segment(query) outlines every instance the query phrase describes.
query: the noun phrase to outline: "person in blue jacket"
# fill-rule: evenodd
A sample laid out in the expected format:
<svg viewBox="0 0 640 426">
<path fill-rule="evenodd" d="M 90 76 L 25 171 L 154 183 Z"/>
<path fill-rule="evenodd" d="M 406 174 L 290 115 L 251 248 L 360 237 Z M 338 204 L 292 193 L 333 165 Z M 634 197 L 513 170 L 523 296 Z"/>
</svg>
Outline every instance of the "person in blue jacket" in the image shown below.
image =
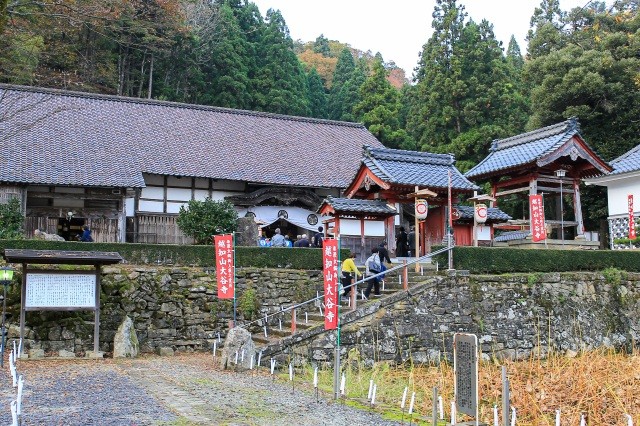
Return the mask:
<svg viewBox="0 0 640 426">
<path fill-rule="evenodd" d="M 80 237 L 80 241 L 83 242 L 93 242 L 93 239 L 91 235 L 91 231 L 88 225 L 84 225 L 83 228 L 83 232 L 81 236 Z"/>
</svg>

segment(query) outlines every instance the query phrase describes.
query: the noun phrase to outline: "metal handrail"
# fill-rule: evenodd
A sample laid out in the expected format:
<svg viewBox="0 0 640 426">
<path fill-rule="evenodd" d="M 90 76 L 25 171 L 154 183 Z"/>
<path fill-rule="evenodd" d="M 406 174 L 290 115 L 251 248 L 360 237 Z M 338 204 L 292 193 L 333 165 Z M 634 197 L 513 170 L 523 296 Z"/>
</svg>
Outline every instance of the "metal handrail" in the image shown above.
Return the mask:
<svg viewBox="0 0 640 426">
<path fill-rule="evenodd" d="M 451 245 L 408 262 L 391 268 L 371 276 L 366 277 L 347 286 L 344 286 L 343 289 L 347 289 L 357 285 L 357 284 L 366 282 L 388 273 L 389 273 L 430 258 L 434 256 L 448 251 L 453 249 L 455 245 Z M 267 314 L 259 319 L 240 325 L 236 326 L 240 328 L 245 328 L 253 324 L 271 317 L 279 315 L 306 305 L 317 300 L 325 299 L 323 294 L 303 302 L 284 308 L 281 307 L 280 311 L 271 314 Z"/>
</svg>

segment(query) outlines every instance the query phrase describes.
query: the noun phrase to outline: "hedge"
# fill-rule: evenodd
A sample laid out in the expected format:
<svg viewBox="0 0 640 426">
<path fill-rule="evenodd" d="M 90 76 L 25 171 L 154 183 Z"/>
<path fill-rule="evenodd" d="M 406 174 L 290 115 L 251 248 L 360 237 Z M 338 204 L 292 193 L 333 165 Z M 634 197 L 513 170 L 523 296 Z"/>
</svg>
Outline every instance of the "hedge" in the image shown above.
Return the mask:
<svg viewBox="0 0 640 426">
<path fill-rule="evenodd" d="M 118 252 L 129 264 L 192 266 L 199 266 L 204 267 L 215 266 L 213 245 L 176 245 L 154 244 L 114 243 L 91 243 L 33 240 L 0 240 L 0 249 L 23 249 L 46 250 Z M 321 249 L 315 248 L 236 247 L 236 267 L 285 268 L 307 270 L 317 270 L 322 269 Z M 346 249 L 342 249 L 340 255 L 344 260 L 350 251 Z"/>
<path fill-rule="evenodd" d="M 600 271 L 610 267 L 631 272 L 640 272 L 640 250 L 581 250 L 521 249 L 475 247 L 454 247 L 453 252 L 454 269 L 468 270 L 472 273 L 550 272 L 581 271 Z M 434 257 L 441 264 L 447 264 L 447 253 Z"/>
</svg>

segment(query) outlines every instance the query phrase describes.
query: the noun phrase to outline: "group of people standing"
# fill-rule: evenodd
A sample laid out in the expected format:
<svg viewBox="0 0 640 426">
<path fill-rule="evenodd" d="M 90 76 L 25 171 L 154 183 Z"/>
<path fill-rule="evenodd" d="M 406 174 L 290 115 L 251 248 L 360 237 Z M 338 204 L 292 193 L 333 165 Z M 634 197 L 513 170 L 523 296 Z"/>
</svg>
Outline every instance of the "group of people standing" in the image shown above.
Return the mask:
<svg viewBox="0 0 640 426">
<path fill-rule="evenodd" d="M 322 242 L 324 237 L 322 225 L 320 226 L 317 233 L 313 237 L 311 241 L 308 238 L 307 234 L 298 235 L 295 242 L 290 239 L 289 235 L 282 235 L 280 228 L 276 228 L 273 235 L 270 240 L 266 241 L 261 245 L 272 247 L 322 247 Z"/>
</svg>

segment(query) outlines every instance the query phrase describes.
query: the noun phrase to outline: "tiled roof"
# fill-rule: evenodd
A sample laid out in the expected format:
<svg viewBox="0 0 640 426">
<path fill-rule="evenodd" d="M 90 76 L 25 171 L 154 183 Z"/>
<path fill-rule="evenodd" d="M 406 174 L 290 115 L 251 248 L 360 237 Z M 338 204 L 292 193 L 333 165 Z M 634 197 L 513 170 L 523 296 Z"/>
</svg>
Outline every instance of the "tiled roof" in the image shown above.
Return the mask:
<svg viewBox="0 0 640 426">
<path fill-rule="evenodd" d="M 117 186 L 144 187 L 143 173 L 236 180 L 268 184 L 339 188 L 346 187 L 358 169 L 363 144 L 382 147 L 381 143 L 361 124 L 331 121 L 205 106 L 18 86 L 0 85 L 1 113 L 8 110 L 17 111 L 8 120 L 0 121 L 0 181 L 69 185 Z"/>
<path fill-rule="evenodd" d="M 323 204 L 328 204 L 337 212 L 371 213 L 395 215 L 397 213 L 396 209 L 382 201 L 358 199 L 340 198 L 336 198 L 329 196 L 324 200 Z"/>
<path fill-rule="evenodd" d="M 363 163 L 378 177 L 386 182 L 403 185 L 412 185 L 426 186 L 431 190 L 448 188 L 448 172 L 451 171 L 452 189 L 470 191 L 480 189 L 464 177 L 456 168 L 454 156 L 450 154 L 435 154 L 424 152 L 410 151 L 364 146 L 364 152 Z"/>
<path fill-rule="evenodd" d="M 507 221 L 513 218 L 498 208 L 489 207 L 487 210 L 487 221 Z M 474 211 L 473 206 L 456 205 L 455 207 L 460 213 L 460 219 L 466 219 L 473 220 L 474 216 Z"/>
<path fill-rule="evenodd" d="M 505 232 L 494 238 L 493 242 L 503 242 L 523 239 L 527 238 L 530 234 L 530 231 L 507 231 L 509 232 Z"/>
<path fill-rule="evenodd" d="M 610 173 L 611 175 L 632 172 L 640 170 L 640 145 L 637 146 L 621 156 L 611 161 L 610 163 L 614 170 Z"/>
<path fill-rule="evenodd" d="M 489 155 L 464 175 L 468 178 L 473 179 L 489 175 L 495 175 L 498 171 L 509 169 L 534 162 L 546 154 L 552 152 L 576 135 L 580 136 L 578 122 L 574 117 L 566 121 L 501 140 L 493 141 Z"/>
</svg>

